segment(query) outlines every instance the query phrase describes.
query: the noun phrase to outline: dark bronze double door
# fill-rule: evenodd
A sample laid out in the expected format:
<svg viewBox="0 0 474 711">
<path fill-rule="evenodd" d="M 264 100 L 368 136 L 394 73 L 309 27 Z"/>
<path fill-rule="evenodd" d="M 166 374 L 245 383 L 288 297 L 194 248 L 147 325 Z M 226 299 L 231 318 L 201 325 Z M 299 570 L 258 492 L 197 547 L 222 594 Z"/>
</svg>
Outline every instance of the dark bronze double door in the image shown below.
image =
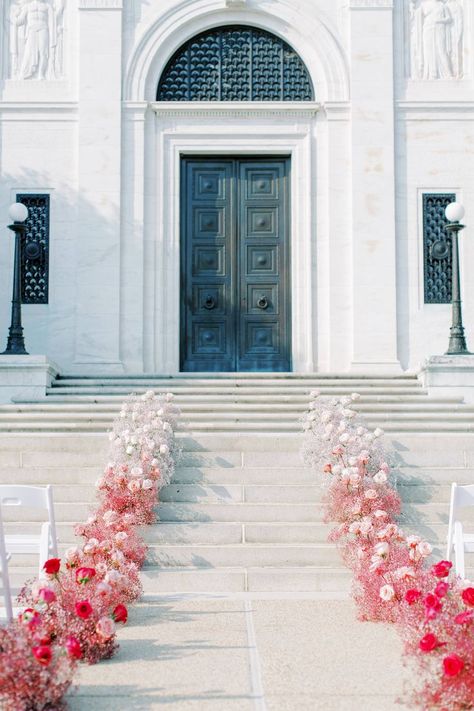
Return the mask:
<svg viewBox="0 0 474 711">
<path fill-rule="evenodd" d="M 289 371 L 291 366 L 289 213 L 289 159 L 221 158 L 183 158 L 181 168 L 181 370 L 198 372 L 269 371 Z"/>
</svg>

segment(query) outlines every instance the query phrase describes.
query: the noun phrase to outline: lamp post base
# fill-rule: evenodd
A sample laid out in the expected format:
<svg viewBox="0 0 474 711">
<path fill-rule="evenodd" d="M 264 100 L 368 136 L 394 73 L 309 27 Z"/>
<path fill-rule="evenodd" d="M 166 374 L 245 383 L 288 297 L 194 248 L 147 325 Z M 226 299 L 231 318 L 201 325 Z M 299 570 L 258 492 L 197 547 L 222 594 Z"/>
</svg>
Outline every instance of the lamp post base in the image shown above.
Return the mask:
<svg viewBox="0 0 474 711">
<path fill-rule="evenodd" d="M 439 356 L 432 356 L 423 363 L 419 375 L 423 387 L 427 388 L 430 395 L 439 396 L 458 396 L 470 403 L 474 403 L 474 354 L 466 353 L 447 354 Z"/>
</svg>

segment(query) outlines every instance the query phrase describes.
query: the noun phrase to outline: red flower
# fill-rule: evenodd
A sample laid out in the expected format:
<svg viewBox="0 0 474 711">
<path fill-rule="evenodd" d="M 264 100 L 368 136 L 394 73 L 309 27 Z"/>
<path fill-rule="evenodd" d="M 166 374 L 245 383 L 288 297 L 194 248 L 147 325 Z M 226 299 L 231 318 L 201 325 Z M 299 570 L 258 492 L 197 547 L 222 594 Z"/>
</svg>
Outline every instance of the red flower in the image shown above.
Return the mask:
<svg viewBox="0 0 474 711">
<path fill-rule="evenodd" d="M 469 587 L 465 589 L 464 589 L 462 593 L 462 598 L 465 603 L 466 604 L 470 606 L 474 606 L 474 589 L 473 587 Z"/>
<path fill-rule="evenodd" d="M 454 621 L 457 624 L 469 624 L 472 620 L 474 616 L 474 612 L 470 611 L 464 611 L 455 616 Z"/>
<path fill-rule="evenodd" d="M 88 600 L 83 600 L 85 601 L 80 601 L 76 602 L 75 607 L 75 611 L 77 616 L 83 619 L 88 619 L 93 611 L 91 606 Z"/>
<path fill-rule="evenodd" d="M 434 619 L 441 610 L 442 608 L 442 604 L 438 597 L 434 594 L 430 593 L 424 599 L 426 618 L 429 619 Z"/>
<path fill-rule="evenodd" d="M 27 608 L 19 615 L 19 619 L 21 623 L 27 625 L 30 630 L 33 630 L 36 626 L 40 624 L 41 620 L 41 615 L 36 611 L 32 608 Z"/>
<path fill-rule="evenodd" d="M 431 570 L 432 574 L 439 578 L 443 578 L 448 576 L 453 564 L 449 561 L 443 560 L 432 566 Z"/>
<path fill-rule="evenodd" d="M 415 603 L 420 599 L 422 592 L 416 589 L 410 589 L 406 591 L 405 596 L 405 600 L 409 605 L 413 605 Z"/>
<path fill-rule="evenodd" d="M 443 663 L 444 671 L 445 675 L 452 677 L 456 676 L 463 670 L 464 666 L 464 662 L 459 656 L 455 654 L 451 654 L 443 659 Z"/>
<path fill-rule="evenodd" d="M 425 653 L 430 652 L 441 646 L 444 646 L 445 643 L 441 643 L 436 636 L 432 633 L 428 633 L 420 640 L 419 645 L 420 650 Z"/>
<path fill-rule="evenodd" d="M 56 595 L 54 591 L 52 589 L 48 588 L 41 588 L 38 593 L 38 598 L 44 602 L 49 605 L 50 604 L 56 600 Z"/>
<path fill-rule="evenodd" d="M 66 640 L 65 646 L 70 657 L 77 659 L 82 659 L 82 651 L 81 646 L 78 640 L 73 636 L 69 636 Z"/>
<path fill-rule="evenodd" d="M 126 624 L 128 617 L 128 612 L 126 607 L 122 604 L 118 604 L 113 611 L 112 616 L 115 622 L 120 622 Z"/>
<path fill-rule="evenodd" d="M 82 567 L 77 569 L 76 574 L 76 582 L 80 584 L 85 584 L 91 580 L 96 574 L 95 568 L 86 567 Z"/>
<path fill-rule="evenodd" d="M 443 581 L 440 581 L 437 585 L 434 592 L 437 597 L 441 598 L 445 597 L 449 589 L 449 584 Z"/>
<path fill-rule="evenodd" d="M 43 568 L 48 575 L 55 575 L 59 572 L 60 568 L 60 559 L 58 558 L 54 558 L 47 560 L 44 565 Z"/>
<path fill-rule="evenodd" d="M 32 648 L 32 652 L 34 656 L 39 663 L 44 666 L 48 666 L 51 661 L 52 657 L 52 653 L 50 645 L 40 645 Z"/>
</svg>

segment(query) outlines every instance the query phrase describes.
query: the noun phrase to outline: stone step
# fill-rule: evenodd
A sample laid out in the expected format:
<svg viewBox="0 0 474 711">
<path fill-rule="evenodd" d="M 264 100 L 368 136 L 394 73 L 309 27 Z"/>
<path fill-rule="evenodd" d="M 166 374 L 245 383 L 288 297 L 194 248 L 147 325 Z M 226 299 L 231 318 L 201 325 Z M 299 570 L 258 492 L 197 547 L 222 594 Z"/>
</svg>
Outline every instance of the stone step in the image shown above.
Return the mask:
<svg viewBox="0 0 474 711">
<path fill-rule="evenodd" d="M 210 384 L 206 383 L 199 387 L 187 385 L 178 386 L 173 383 L 173 393 L 184 395 L 200 394 L 205 395 L 213 394 L 226 395 L 256 395 L 256 390 L 260 390 L 263 394 L 284 395 L 304 395 L 309 396 L 313 389 L 319 389 L 322 395 L 335 396 L 346 395 L 356 391 L 363 395 L 369 394 L 382 396 L 407 395 L 415 395 L 420 392 L 427 392 L 416 385 L 402 384 L 398 385 L 392 382 L 385 384 L 380 384 L 372 382 L 362 383 L 349 383 L 345 386 L 340 384 L 324 384 L 316 382 L 314 383 L 276 384 L 244 385 Z M 147 391 L 150 387 L 115 386 L 106 385 L 100 386 L 89 385 L 85 386 L 65 386 L 59 387 L 51 387 L 46 390 L 47 398 L 60 395 L 77 396 L 114 396 L 122 400 L 132 393 L 141 394 Z"/>
<path fill-rule="evenodd" d="M 393 386 L 406 385 L 421 388 L 421 384 L 416 375 L 384 376 L 339 374 L 299 373 L 261 373 L 244 372 L 240 373 L 189 373 L 163 377 L 146 375 L 132 376 L 125 375 L 117 376 L 101 376 L 79 377 L 63 375 L 57 378 L 52 384 L 52 388 L 60 388 L 66 386 L 89 387 L 103 387 L 103 386 L 160 388 L 171 390 L 182 385 L 214 387 L 220 387 L 225 384 L 240 387 L 247 384 L 253 387 L 265 387 L 271 384 L 285 385 L 289 387 L 295 384 L 300 383 L 313 387 L 320 385 L 328 387 L 341 386 L 352 387 L 356 384 L 368 387 L 387 385 Z"/>
<path fill-rule="evenodd" d="M 188 566 L 201 567 L 264 567 L 268 566 L 281 567 L 289 566 L 294 567 L 316 566 L 327 567 L 337 566 L 339 559 L 339 554 L 335 546 L 326 543 L 316 544 L 307 544 L 300 543 L 292 545 L 239 544 L 235 545 L 173 545 L 153 546 L 149 551 L 146 565 L 157 565 L 161 567 L 184 567 Z"/>
</svg>

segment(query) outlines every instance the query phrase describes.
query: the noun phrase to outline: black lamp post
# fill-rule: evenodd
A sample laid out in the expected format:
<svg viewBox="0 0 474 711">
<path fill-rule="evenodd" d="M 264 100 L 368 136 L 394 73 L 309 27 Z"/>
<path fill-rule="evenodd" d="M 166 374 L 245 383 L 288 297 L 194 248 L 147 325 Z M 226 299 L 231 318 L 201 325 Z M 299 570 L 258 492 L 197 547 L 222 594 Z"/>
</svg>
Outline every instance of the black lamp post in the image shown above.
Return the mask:
<svg viewBox="0 0 474 711">
<path fill-rule="evenodd" d="M 445 213 L 449 223 L 446 228 L 451 235 L 452 241 L 452 323 L 450 331 L 450 337 L 448 349 L 446 355 L 464 355 L 469 354 L 464 333 L 464 329 L 462 319 L 462 313 L 460 283 L 459 254 L 458 243 L 458 234 L 465 226 L 459 222 L 463 219 L 465 212 L 464 208 L 460 203 L 454 202 L 447 206 Z"/>
<path fill-rule="evenodd" d="M 24 223 L 28 216 L 28 211 L 25 205 L 21 203 L 14 203 L 9 210 L 10 217 L 14 223 L 8 226 L 15 234 L 14 270 L 13 279 L 12 305 L 11 314 L 11 322 L 6 350 L 1 355 L 28 355 L 25 347 L 21 317 L 21 256 L 23 244 L 23 239 L 26 231 L 26 227 Z"/>
</svg>

